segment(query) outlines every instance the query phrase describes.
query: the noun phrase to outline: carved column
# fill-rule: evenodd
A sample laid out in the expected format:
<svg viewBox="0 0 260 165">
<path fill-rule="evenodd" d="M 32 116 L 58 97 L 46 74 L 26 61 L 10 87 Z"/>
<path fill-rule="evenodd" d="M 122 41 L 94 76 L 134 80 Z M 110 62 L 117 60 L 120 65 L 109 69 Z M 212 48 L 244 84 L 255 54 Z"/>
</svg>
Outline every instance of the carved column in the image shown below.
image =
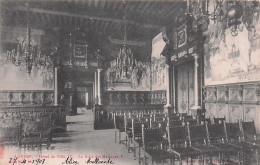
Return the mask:
<svg viewBox="0 0 260 165">
<path fill-rule="evenodd" d="M 198 84 L 199 86 L 198 78 L 199 74 L 198 76 L 198 69 L 199 65 L 198 60 L 199 57 L 198 54 L 194 53 L 196 54 L 193 54 L 194 60 L 194 102 L 195 102 L 194 106 L 190 109 L 195 110 L 200 110 L 201 108 L 201 106 L 199 104 L 199 94 L 198 90 L 199 88 Z"/>
<path fill-rule="evenodd" d="M 166 93 L 166 97 L 167 101 L 166 99 L 167 102 L 165 106 L 164 107 L 164 113 L 169 113 L 169 112 L 171 109 L 172 108 L 170 94 L 171 96 L 170 89 L 171 89 L 170 84 L 170 69 L 169 65 L 166 65 L 166 84 L 167 88 Z"/>
<path fill-rule="evenodd" d="M 95 104 L 95 80 L 93 83 L 93 92 L 92 103 Z M 94 73 L 94 77 L 95 79 L 95 75 Z"/>
<path fill-rule="evenodd" d="M 109 104 L 112 105 L 113 105 L 113 94 L 111 92 L 109 95 Z"/>
<path fill-rule="evenodd" d="M 54 105 L 57 106 L 58 104 L 58 71 L 59 67 L 55 67 L 54 70 L 54 81 L 55 79 L 54 86 Z"/>
<path fill-rule="evenodd" d="M 126 104 L 130 104 L 129 98 L 129 94 L 127 92 L 125 95 L 126 100 Z"/>
<path fill-rule="evenodd" d="M 34 104 L 35 102 L 35 93 L 33 92 L 30 93 L 30 98 L 31 104 Z"/>
<path fill-rule="evenodd" d="M 175 85 L 176 87 L 175 71 L 175 66 L 173 66 L 172 69 L 171 77 L 172 85 L 172 96 L 171 100 L 174 102 L 172 102 L 173 104 L 173 109 L 176 114 L 176 90 Z"/>
<path fill-rule="evenodd" d="M 22 91 L 19 96 L 20 105 L 21 104 L 25 103 L 24 102 L 25 95 Z"/>
<path fill-rule="evenodd" d="M 98 95 L 97 94 L 97 71 L 95 71 L 94 78 L 95 79 L 94 82 L 94 103 L 97 104 Z"/>
<path fill-rule="evenodd" d="M 98 98 L 98 104 L 101 105 L 102 105 L 102 102 L 101 97 L 102 99 L 101 94 L 101 73 L 102 69 L 97 69 L 98 73 L 97 79 L 98 79 L 97 83 L 98 82 L 97 86 Z"/>
</svg>

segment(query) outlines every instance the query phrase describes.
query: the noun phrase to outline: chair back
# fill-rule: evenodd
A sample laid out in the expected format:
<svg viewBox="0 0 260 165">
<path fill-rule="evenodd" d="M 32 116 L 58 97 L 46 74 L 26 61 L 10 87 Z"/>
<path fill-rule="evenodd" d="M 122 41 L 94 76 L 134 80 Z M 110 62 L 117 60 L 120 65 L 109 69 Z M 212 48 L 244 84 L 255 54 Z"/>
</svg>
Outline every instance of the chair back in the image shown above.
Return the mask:
<svg viewBox="0 0 260 165">
<path fill-rule="evenodd" d="M 9 145 L 7 144 L 15 145 L 19 143 L 21 136 L 21 129 L 20 124 L 16 124 L 18 125 L 12 126 L 0 127 L 0 142 L 3 143 L 5 144 L 3 145 Z"/>
<path fill-rule="evenodd" d="M 115 128 L 122 132 L 124 131 L 124 126 L 125 128 L 124 124 L 124 121 L 125 115 L 116 115 L 114 119 L 115 121 L 114 120 L 115 126 Z"/>
<path fill-rule="evenodd" d="M 226 140 L 229 141 L 236 141 L 240 140 L 241 134 L 241 130 L 238 122 L 236 123 L 226 123 L 224 122 L 226 133 Z"/>
<path fill-rule="evenodd" d="M 253 120 L 251 121 L 249 121 L 245 122 L 241 121 L 242 134 L 243 140 L 247 140 L 252 141 L 250 140 L 255 140 L 256 136 L 256 130 L 255 125 Z"/>
<path fill-rule="evenodd" d="M 183 124 L 184 123 L 180 120 L 170 120 L 168 123 L 170 127 L 178 126 L 182 126 Z"/>
<path fill-rule="evenodd" d="M 209 143 L 213 143 L 222 141 L 226 139 L 226 135 L 225 130 L 224 123 L 220 123 L 222 124 L 206 124 L 208 131 L 208 135 L 209 139 L 208 140 Z"/>
<path fill-rule="evenodd" d="M 143 124 L 145 128 L 149 126 L 149 124 L 151 123 L 147 122 L 134 121 L 134 119 L 132 119 L 132 132 L 133 138 L 141 138 L 142 134 L 142 126 Z"/>
<path fill-rule="evenodd" d="M 206 144 L 208 140 L 208 137 L 206 125 L 190 125 L 188 122 L 187 128 L 188 126 L 189 142 L 190 146 L 195 145 L 202 144 Z"/>
<path fill-rule="evenodd" d="M 146 149 L 146 147 L 154 148 L 152 147 L 157 146 L 162 142 L 163 138 L 163 130 L 160 128 L 145 128 L 144 124 L 142 127 L 142 143 Z"/>
<path fill-rule="evenodd" d="M 182 125 L 183 126 L 167 126 L 168 138 L 169 145 L 170 147 L 175 146 L 173 147 L 178 146 L 185 146 L 187 145 L 188 137 L 188 132 L 187 127 Z"/>
<path fill-rule="evenodd" d="M 226 121 L 225 115 L 223 118 L 217 118 L 213 117 L 214 124 L 219 124 L 224 122 L 225 121 Z"/>
</svg>

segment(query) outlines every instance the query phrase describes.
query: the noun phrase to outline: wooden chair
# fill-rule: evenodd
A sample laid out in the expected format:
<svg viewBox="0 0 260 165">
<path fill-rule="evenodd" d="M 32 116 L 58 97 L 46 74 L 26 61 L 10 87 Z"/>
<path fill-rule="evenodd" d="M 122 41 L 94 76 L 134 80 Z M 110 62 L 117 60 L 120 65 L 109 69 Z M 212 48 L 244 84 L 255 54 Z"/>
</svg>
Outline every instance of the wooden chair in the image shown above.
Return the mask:
<svg viewBox="0 0 260 165">
<path fill-rule="evenodd" d="M 210 117 L 206 118 L 204 116 L 200 116 L 197 118 L 199 122 L 199 124 L 207 124 L 205 123 L 210 124 L 212 123 Z"/>
<path fill-rule="evenodd" d="M 51 115 L 43 115 L 41 116 L 40 116 L 42 124 L 41 127 L 41 138 L 42 144 L 46 144 L 47 146 L 48 149 L 50 145 L 51 145 L 52 137 L 52 132 L 53 126 L 51 120 L 52 122 L 52 119 Z"/>
<path fill-rule="evenodd" d="M 259 164 L 259 158 L 260 142 L 258 139 L 257 141 L 256 133 L 255 124 L 253 120 L 251 121 L 246 121 L 248 122 L 242 121 L 240 121 L 240 126 L 241 132 L 242 138 L 241 136 L 241 141 L 237 144 L 240 148 L 243 153 L 243 162 L 249 164 L 253 164 L 251 163 L 258 164 Z M 251 156 L 256 155 L 253 157 Z"/>
<path fill-rule="evenodd" d="M 28 147 L 28 148 L 41 147 L 43 142 L 42 139 L 42 134 L 41 129 L 42 121 L 37 119 L 30 119 L 32 120 L 24 121 L 21 124 L 21 131 L 22 135 L 21 137 L 20 146 L 25 148 Z"/>
<path fill-rule="evenodd" d="M 136 154 L 136 148 L 139 148 L 140 151 L 140 147 L 142 144 L 142 130 L 143 124 L 145 128 L 149 127 L 150 122 L 148 121 L 141 122 L 137 121 L 136 122 L 133 118 L 132 120 L 132 139 L 133 139 L 132 143 L 129 144 L 132 145 L 130 144 L 134 145 L 129 147 L 132 149 L 133 149 L 134 153 L 134 157 Z"/>
<path fill-rule="evenodd" d="M 20 123 L 16 123 L 18 124 L 10 126 L 6 125 L 7 126 L 1 125 L 0 130 L 0 142 L 5 146 L 19 146 L 21 138 L 21 130 Z"/>
<path fill-rule="evenodd" d="M 221 150 L 218 148 L 209 144 L 208 141 L 208 132 L 206 124 L 202 125 L 190 125 L 188 122 L 187 127 L 188 125 L 189 141 L 190 147 L 198 151 L 196 152 L 194 152 L 193 156 L 195 157 L 199 157 L 200 162 L 204 162 L 205 160 L 205 158 L 209 157 L 211 162 L 212 160 L 212 156 L 216 154 L 216 153 L 220 153 Z"/>
<path fill-rule="evenodd" d="M 219 124 L 224 122 L 225 120 L 226 122 L 226 119 L 224 115 L 222 118 L 215 118 L 213 115 L 213 120 L 215 124 Z"/>
<path fill-rule="evenodd" d="M 115 142 L 117 142 L 117 131 L 118 133 L 118 142 L 121 143 L 121 133 L 125 131 L 125 125 L 124 127 L 125 121 L 124 122 L 125 118 L 125 115 L 118 115 L 114 114 L 114 126 L 116 130 L 115 131 Z"/>
<path fill-rule="evenodd" d="M 179 116 L 168 116 L 167 120 L 170 121 L 180 121 L 182 118 Z"/>
<path fill-rule="evenodd" d="M 178 113 L 178 116 L 182 116 L 181 117 L 189 115 L 186 113 Z"/>
<path fill-rule="evenodd" d="M 220 149 L 217 153 L 214 153 L 215 155 L 218 154 L 220 163 L 224 164 L 227 163 L 231 155 L 232 156 L 237 156 L 238 154 L 238 149 L 236 146 L 232 145 L 229 144 L 226 138 L 227 137 L 226 134 L 224 122 L 220 124 L 206 124 L 208 132 L 208 138 L 209 136 L 208 143 L 210 145 L 212 145 Z"/>
<path fill-rule="evenodd" d="M 184 124 L 182 120 L 169 120 L 168 124 L 170 127 L 177 126 L 182 126 Z"/>
<path fill-rule="evenodd" d="M 188 145 L 189 138 L 187 137 L 189 136 L 187 126 L 181 125 L 183 126 L 175 126 L 171 127 L 167 126 L 168 138 L 169 147 L 168 151 L 171 156 L 170 155 L 171 160 L 177 158 L 181 164 L 182 160 L 186 158 L 188 164 L 189 157 L 192 157 L 195 153 L 197 154 L 198 152 L 199 151 L 193 148 Z"/>
<path fill-rule="evenodd" d="M 187 118 L 183 118 L 182 120 L 184 124 L 185 122 L 185 124 L 189 123 L 189 125 L 198 125 L 199 123 L 198 119 Z"/>
<path fill-rule="evenodd" d="M 165 159 L 170 158 L 170 156 L 168 152 L 166 150 L 167 143 L 167 139 L 164 139 L 163 134 L 163 129 L 159 127 L 153 128 L 145 128 L 144 124 L 143 126 L 142 124 L 142 149 L 144 153 L 144 157 L 143 155 L 144 160 L 144 164 L 148 164 L 147 163 L 147 160 L 151 160 L 151 163 L 148 163 L 149 164 L 154 164 L 154 161 L 159 162 L 163 161 L 163 163 Z"/>
<path fill-rule="evenodd" d="M 181 115 L 181 119 L 184 120 L 190 120 L 194 119 L 193 116 L 194 115 Z"/>
<path fill-rule="evenodd" d="M 241 137 L 242 133 L 241 131 L 239 122 L 231 123 L 226 123 L 224 120 L 224 124 L 226 133 L 226 139 L 227 143 L 235 148 L 238 152 L 237 157 L 239 161 L 239 162 L 243 164 L 243 152 L 241 152 L 241 148 L 239 146 L 240 140 L 241 142 Z"/>
</svg>

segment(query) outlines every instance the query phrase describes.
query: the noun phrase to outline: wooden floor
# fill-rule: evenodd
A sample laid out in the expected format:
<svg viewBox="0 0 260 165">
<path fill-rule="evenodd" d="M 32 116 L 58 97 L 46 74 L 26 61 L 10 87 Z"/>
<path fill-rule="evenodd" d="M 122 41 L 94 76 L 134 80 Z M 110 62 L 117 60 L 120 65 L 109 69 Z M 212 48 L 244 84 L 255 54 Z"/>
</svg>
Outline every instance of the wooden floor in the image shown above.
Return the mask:
<svg viewBox="0 0 260 165">
<path fill-rule="evenodd" d="M 99 161 L 108 161 L 109 157 L 111 157 L 112 163 L 116 165 L 138 165 L 138 161 L 134 158 L 132 153 L 128 153 L 125 146 L 115 143 L 114 135 L 115 131 L 113 129 L 107 130 L 93 130 L 94 116 L 92 110 L 87 110 L 83 108 L 78 108 L 79 115 L 73 116 L 67 116 L 67 133 L 60 133 L 54 137 L 50 148 L 48 150 L 44 145 L 41 150 L 35 149 L 21 149 L 17 147 L 4 148 L 4 158 L 0 160 L 0 165 L 4 165 L 13 164 L 8 162 L 12 158 L 16 155 L 19 157 L 16 164 L 19 165 L 19 161 L 23 161 L 24 158 L 22 156 L 26 157 L 27 164 L 33 164 L 28 162 L 30 161 L 37 160 L 41 154 L 42 156 L 40 159 L 43 160 L 45 155 L 46 157 L 44 164 L 53 165 L 60 165 L 65 162 L 69 154 L 73 157 L 72 164 L 76 164 L 75 160 L 80 164 L 87 164 L 90 156 L 90 161 L 95 161 L 95 157 L 99 158 L 100 157 Z M 55 156 L 54 159 L 50 157 Z M 105 162 L 100 164 L 106 164 Z"/>
</svg>

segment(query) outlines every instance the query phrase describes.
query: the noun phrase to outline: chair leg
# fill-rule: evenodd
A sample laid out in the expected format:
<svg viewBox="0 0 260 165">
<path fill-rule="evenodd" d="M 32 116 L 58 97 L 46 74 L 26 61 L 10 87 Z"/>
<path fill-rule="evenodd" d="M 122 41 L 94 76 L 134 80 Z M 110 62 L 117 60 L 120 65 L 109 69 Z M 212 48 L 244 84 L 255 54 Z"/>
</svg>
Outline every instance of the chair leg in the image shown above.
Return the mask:
<svg viewBox="0 0 260 165">
<path fill-rule="evenodd" d="M 126 134 L 125 140 L 126 142 L 125 144 L 127 147 L 128 143 L 128 139 Z"/>
<path fill-rule="evenodd" d="M 179 165 L 182 165 L 182 159 L 183 158 L 179 157 Z"/>
<path fill-rule="evenodd" d="M 133 147 L 134 157 L 136 157 L 136 153 L 135 144 L 134 142 Z"/>
<path fill-rule="evenodd" d="M 259 158 L 258 155 L 259 157 L 258 153 L 258 149 L 256 149 L 256 164 L 259 165 Z"/>
<path fill-rule="evenodd" d="M 115 129 L 115 144 L 117 141 L 117 131 Z"/>
<path fill-rule="evenodd" d="M 121 131 L 119 131 L 119 144 L 121 144 Z"/>
</svg>

